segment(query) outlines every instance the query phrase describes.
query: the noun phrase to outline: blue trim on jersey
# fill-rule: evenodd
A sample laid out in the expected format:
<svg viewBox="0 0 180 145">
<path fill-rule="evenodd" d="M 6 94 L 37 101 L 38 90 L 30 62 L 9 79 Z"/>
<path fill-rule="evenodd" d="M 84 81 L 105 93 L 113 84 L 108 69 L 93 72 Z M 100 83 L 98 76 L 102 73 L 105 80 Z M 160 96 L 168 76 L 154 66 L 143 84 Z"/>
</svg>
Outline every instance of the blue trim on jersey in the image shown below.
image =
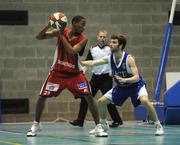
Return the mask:
<svg viewBox="0 0 180 145">
<path fill-rule="evenodd" d="M 113 78 L 117 85 L 121 87 L 126 87 L 130 86 L 134 84 L 138 84 L 138 82 L 134 83 L 123 83 L 123 84 L 119 82 L 120 81 L 116 79 L 114 75 L 116 74 L 117 75 L 123 78 L 129 78 L 133 76 L 132 73 L 128 72 L 127 68 L 127 64 L 126 64 L 128 57 L 128 53 L 124 52 L 124 54 L 121 59 L 122 59 L 120 66 L 118 68 L 118 63 L 117 66 L 115 60 L 114 62 L 114 57 L 113 53 L 111 54 L 110 59 L 111 67 Z M 143 82 L 142 76 L 140 74 L 139 76 L 139 80 L 140 78 L 139 82 Z"/>
</svg>

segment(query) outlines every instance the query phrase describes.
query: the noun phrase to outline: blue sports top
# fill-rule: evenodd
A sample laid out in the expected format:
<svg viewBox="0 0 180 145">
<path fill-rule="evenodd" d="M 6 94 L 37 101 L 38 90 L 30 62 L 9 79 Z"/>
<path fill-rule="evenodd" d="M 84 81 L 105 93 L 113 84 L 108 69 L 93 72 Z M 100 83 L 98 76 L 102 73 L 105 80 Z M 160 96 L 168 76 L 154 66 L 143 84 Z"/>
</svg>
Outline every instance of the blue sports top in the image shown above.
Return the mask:
<svg viewBox="0 0 180 145">
<path fill-rule="evenodd" d="M 114 57 L 113 52 L 110 56 L 110 60 L 112 75 L 117 85 L 121 87 L 127 87 L 133 84 L 137 84 L 139 82 L 133 83 L 120 83 L 119 80 L 116 79 L 114 75 L 116 74 L 117 75 L 123 78 L 129 78 L 133 76 L 132 72 L 128 64 L 128 53 L 124 52 L 123 52 L 121 60 L 118 65 L 117 63 L 116 65 L 115 55 Z M 140 80 L 138 81 L 143 81 L 141 76 L 139 75 Z"/>
</svg>

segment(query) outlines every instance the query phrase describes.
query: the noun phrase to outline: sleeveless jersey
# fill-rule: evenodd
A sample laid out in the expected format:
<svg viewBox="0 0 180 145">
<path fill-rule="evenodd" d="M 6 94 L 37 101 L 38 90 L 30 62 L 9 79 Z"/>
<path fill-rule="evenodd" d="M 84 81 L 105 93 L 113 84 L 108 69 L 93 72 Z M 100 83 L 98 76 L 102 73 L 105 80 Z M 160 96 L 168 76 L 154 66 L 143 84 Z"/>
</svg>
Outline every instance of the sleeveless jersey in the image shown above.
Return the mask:
<svg viewBox="0 0 180 145">
<path fill-rule="evenodd" d="M 74 73 L 80 72 L 79 65 L 79 57 L 83 54 L 85 47 L 78 53 L 74 54 L 72 54 L 68 53 L 65 49 L 63 45 L 63 42 L 58 38 L 56 50 L 54 55 L 54 59 L 52 67 L 52 71 L 56 72 L 67 73 L 65 72 Z M 67 40 L 70 44 L 72 47 L 81 41 L 85 39 L 85 36 L 81 34 L 77 36 L 73 36 L 69 41 L 68 36 L 70 29 L 66 28 L 63 33 Z"/>
<path fill-rule="evenodd" d="M 110 57 L 110 61 L 112 72 L 113 78 L 118 86 L 122 87 L 126 87 L 130 86 L 134 84 L 137 84 L 138 82 L 136 83 L 120 83 L 119 80 L 116 79 L 114 75 L 116 74 L 117 75 L 123 78 L 129 78 L 133 76 L 133 75 L 130 68 L 129 69 L 128 60 L 128 53 L 124 52 L 123 52 L 121 60 L 119 64 L 116 64 L 115 58 L 113 54 L 113 52 Z M 139 75 L 140 80 L 138 81 L 140 82 L 143 81 L 141 76 Z"/>
</svg>

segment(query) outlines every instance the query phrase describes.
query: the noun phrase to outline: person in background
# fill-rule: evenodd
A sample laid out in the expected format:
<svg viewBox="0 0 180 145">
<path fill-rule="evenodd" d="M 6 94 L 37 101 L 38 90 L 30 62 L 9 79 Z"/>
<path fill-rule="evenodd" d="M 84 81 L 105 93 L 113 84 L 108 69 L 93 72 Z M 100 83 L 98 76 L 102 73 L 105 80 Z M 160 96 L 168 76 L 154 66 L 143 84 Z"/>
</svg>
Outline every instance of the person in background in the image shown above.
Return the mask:
<svg viewBox="0 0 180 145">
<path fill-rule="evenodd" d="M 91 90 L 93 98 L 99 90 L 104 94 L 112 88 L 113 83 L 112 78 L 110 72 L 110 68 L 108 64 L 102 64 L 104 65 L 95 66 L 93 67 L 92 72 L 92 76 L 90 82 Z M 86 60 L 95 60 L 101 58 L 101 57 L 110 55 L 111 51 L 110 48 L 107 43 L 107 31 L 105 30 L 100 30 L 97 37 L 97 45 L 93 46 L 90 50 L 87 56 Z M 88 110 L 88 106 L 87 101 L 83 98 L 81 98 L 80 107 L 78 115 L 76 120 L 70 121 L 70 125 L 71 124 L 75 126 L 78 126 L 82 127 L 84 123 L 85 118 Z M 118 126 L 123 124 L 122 120 L 114 104 L 110 103 L 107 107 L 113 122 L 108 126 L 113 127 L 118 127 Z"/>
</svg>

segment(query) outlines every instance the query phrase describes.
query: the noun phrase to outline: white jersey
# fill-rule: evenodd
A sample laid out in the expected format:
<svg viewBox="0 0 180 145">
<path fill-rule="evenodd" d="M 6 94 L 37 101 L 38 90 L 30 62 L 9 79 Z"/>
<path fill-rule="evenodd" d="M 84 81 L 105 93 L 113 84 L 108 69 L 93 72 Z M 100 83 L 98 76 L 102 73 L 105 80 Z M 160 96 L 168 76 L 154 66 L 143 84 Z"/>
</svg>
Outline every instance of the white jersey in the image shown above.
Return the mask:
<svg viewBox="0 0 180 145">
<path fill-rule="evenodd" d="M 97 44 L 97 46 L 90 48 L 90 52 L 92 56 L 93 60 L 96 60 L 101 58 L 105 56 L 107 56 L 111 54 L 110 47 L 107 45 L 106 45 L 102 48 L 100 48 Z M 104 64 L 102 65 L 94 66 L 92 70 L 92 73 L 98 75 L 105 74 L 110 72 L 110 68 L 109 64 Z"/>
</svg>

